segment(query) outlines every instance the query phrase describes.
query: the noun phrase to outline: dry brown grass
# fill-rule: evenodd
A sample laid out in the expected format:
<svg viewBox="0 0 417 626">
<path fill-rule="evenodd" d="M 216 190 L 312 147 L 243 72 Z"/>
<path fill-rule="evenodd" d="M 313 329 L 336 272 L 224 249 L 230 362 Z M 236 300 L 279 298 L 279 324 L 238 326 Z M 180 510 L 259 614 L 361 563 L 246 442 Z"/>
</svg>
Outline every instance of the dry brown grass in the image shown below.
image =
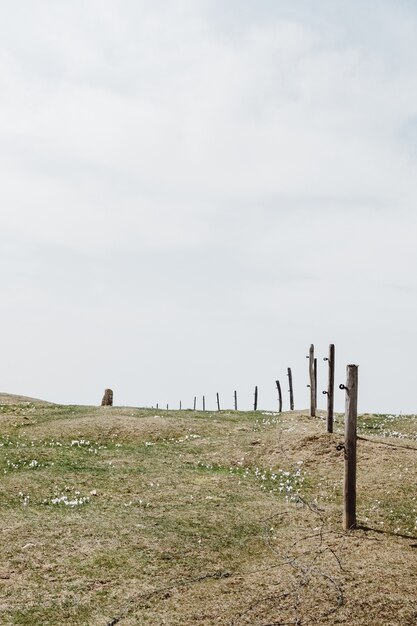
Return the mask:
<svg viewBox="0 0 417 626">
<path fill-rule="evenodd" d="M 1 472 L 0 503 L 2 549 L 0 559 L 0 624 L 122 626 L 135 624 L 181 626 L 272 626 L 297 625 L 414 626 L 417 622 L 417 584 L 416 419 L 367 416 L 360 420 L 358 460 L 358 529 L 344 533 L 341 525 L 343 458 L 335 446 L 344 439 L 342 433 L 326 434 L 323 418 L 311 419 L 303 411 L 283 414 L 164 412 L 126 408 L 65 407 L 27 402 L 0 406 Z M 62 497 L 77 504 L 64 505 Z M 339 418 L 336 431 L 343 429 Z"/>
</svg>

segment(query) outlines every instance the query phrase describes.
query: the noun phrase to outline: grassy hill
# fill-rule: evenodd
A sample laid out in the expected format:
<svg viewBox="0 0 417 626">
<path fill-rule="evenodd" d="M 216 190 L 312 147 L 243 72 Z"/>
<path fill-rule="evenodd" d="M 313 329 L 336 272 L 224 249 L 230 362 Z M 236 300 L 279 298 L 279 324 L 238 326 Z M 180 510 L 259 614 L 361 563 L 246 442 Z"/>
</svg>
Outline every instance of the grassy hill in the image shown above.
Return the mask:
<svg viewBox="0 0 417 626">
<path fill-rule="evenodd" d="M 0 404 L 0 505 L 1 527 L 0 575 L 0 623 L 6 625 L 85 625 L 254 626 L 343 624 L 351 626 L 414 626 L 417 622 L 417 417 L 361 415 L 358 446 L 358 528 L 345 533 L 342 528 L 343 454 L 335 449 L 343 439 L 342 416 L 336 419 L 336 434 L 326 434 L 324 417 L 310 418 L 306 412 L 270 413 L 167 411 L 131 408 L 64 406 L 20 400 Z"/>
</svg>

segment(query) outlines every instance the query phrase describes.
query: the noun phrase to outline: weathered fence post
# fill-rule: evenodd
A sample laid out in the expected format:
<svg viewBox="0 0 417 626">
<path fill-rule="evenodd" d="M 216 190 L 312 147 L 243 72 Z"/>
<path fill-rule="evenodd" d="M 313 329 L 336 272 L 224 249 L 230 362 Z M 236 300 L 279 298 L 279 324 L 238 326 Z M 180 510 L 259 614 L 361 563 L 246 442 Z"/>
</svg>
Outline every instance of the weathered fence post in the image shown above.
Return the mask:
<svg viewBox="0 0 417 626">
<path fill-rule="evenodd" d="M 216 394 L 217 398 L 217 406 L 219 413 L 220 411 L 220 406 L 219 393 Z"/>
<path fill-rule="evenodd" d="M 345 430 L 344 453 L 345 460 L 344 475 L 344 503 L 343 526 L 346 531 L 356 526 L 356 459 L 357 437 L 357 408 L 358 386 L 358 365 L 347 365 L 347 380 L 346 385 L 340 385 L 340 389 L 345 389 L 346 394 L 345 407 Z"/>
<path fill-rule="evenodd" d="M 169 410 L 169 406 L 167 403 L 166 408 L 166 410 Z"/>
<path fill-rule="evenodd" d="M 235 389 L 234 394 L 234 408 L 236 412 L 238 407 L 237 400 L 237 392 Z"/>
<path fill-rule="evenodd" d="M 207 410 L 205 408 L 205 397 L 203 394 L 202 401 L 203 411 Z"/>
<path fill-rule="evenodd" d="M 254 401 L 254 411 L 257 411 L 258 399 L 258 388 L 259 387 L 255 386 Z"/>
<path fill-rule="evenodd" d="M 180 401 L 179 405 L 179 409 L 181 412 L 182 408 L 182 401 Z"/>
<path fill-rule="evenodd" d="M 280 383 L 277 379 L 276 384 L 278 392 L 279 409 L 279 413 L 283 412 L 282 411 L 282 393 Z"/>
<path fill-rule="evenodd" d="M 330 344 L 329 349 L 329 357 L 324 357 L 324 361 L 328 361 L 328 387 L 327 391 L 323 391 L 323 394 L 327 395 L 327 432 L 332 434 L 333 430 L 334 410 L 334 381 L 335 359 L 335 348 L 334 344 Z"/>
<path fill-rule="evenodd" d="M 310 416 L 315 418 L 316 412 L 316 379 L 317 381 L 316 372 L 317 366 L 316 361 L 314 357 L 314 345 L 311 343 L 310 347 L 308 359 L 309 359 L 309 376 L 310 384 L 308 385 L 310 389 Z"/>
<path fill-rule="evenodd" d="M 194 397 L 193 409 L 195 412 L 196 408 L 196 403 L 197 399 L 198 398 Z"/>
<path fill-rule="evenodd" d="M 101 406 L 112 406 L 113 404 L 113 391 L 110 389 L 105 389 L 105 391 L 102 399 Z"/>
<path fill-rule="evenodd" d="M 293 390 L 292 375 L 291 368 L 287 368 L 287 372 L 289 381 L 289 385 L 290 403 L 290 410 L 294 410 L 294 401 Z"/>
<path fill-rule="evenodd" d="M 157 402 L 156 407 L 157 411 L 159 409 L 159 405 Z"/>
</svg>

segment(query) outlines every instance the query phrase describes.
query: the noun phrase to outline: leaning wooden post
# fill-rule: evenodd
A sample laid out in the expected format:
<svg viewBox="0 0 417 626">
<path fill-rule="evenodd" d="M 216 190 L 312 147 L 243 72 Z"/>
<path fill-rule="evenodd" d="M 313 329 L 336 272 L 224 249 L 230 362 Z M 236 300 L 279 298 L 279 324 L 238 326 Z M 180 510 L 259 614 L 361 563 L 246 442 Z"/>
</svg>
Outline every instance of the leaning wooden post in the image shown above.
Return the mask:
<svg viewBox="0 0 417 626">
<path fill-rule="evenodd" d="M 238 408 L 237 401 L 237 392 L 235 389 L 234 394 L 234 408 L 236 412 Z"/>
<path fill-rule="evenodd" d="M 344 451 L 345 457 L 344 480 L 344 503 L 343 526 L 346 531 L 356 526 L 356 458 L 357 436 L 357 407 L 358 385 L 358 365 L 347 365 L 347 380 L 346 385 L 340 385 L 340 389 L 345 389 L 346 393 L 345 410 L 345 434 Z"/>
<path fill-rule="evenodd" d="M 316 383 L 315 366 L 314 349 L 314 345 L 312 344 L 310 345 L 309 356 L 306 357 L 309 358 L 309 378 L 310 382 L 309 386 L 310 390 L 310 416 L 315 418 L 316 412 Z"/>
<path fill-rule="evenodd" d="M 217 398 L 217 406 L 219 413 L 220 411 L 220 406 L 219 393 L 216 394 Z"/>
<path fill-rule="evenodd" d="M 259 387 L 255 386 L 254 401 L 254 411 L 257 411 L 258 399 L 258 388 Z"/>
<path fill-rule="evenodd" d="M 294 410 L 294 401 L 293 390 L 292 375 L 291 368 L 287 368 L 287 372 L 289 381 L 289 385 L 290 403 L 290 410 Z"/>
<path fill-rule="evenodd" d="M 324 357 L 324 361 L 328 361 L 328 387 L 327 391 L 322 392 L 327 395 L 327 432 L 331 433 L 333 432 L 334 410 L 334 381 L 335 359 L 335 348 L 334 344 L 330 344 L 329 349 L 329 357 Z"/>
<path fill-rule="evenodd" d="M 282 393 L 280 383 L 277 379 L 276 384 L 278 392 L 279 409 L 279 413 L 283 412 L 282 411 Z"/>
</svg>

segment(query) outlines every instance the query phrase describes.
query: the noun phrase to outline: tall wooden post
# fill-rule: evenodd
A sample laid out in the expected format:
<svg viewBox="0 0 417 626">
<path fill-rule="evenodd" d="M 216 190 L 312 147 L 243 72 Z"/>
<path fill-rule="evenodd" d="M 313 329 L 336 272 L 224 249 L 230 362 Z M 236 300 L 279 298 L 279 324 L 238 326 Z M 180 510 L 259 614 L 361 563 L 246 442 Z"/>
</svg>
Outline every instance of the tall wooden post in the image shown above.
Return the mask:
<svg viewBox="0 0 417 626">
<path fill-rule="evenodd" d="M 289 381 L 289 385 L 290 403 L 290 410 L 294 410 L 294 401 L 293 390 L 292 375 L 291 368 L 287 368 L 287 372 Z"/>
<path fill-rule="evenodd" d="M 156 407 L 157 411 L 159 409 L 159 405 L 157 402 Z"/>
<path fill-rule="evenodd" d="M 346 393 L 345 410 L 345 438 L 344 447 L 345 457 L 344 480 L 344 503 L 343 526 L 346 531 L 356 526 L 356 459 L 357 437 L 357 408 L 358 386 L 358 365 L 347 365 L 347 379 L 346 386 L 342 385 L 340 387 L 345 389 Z"/>
<path fill-rule="evenodd" d="M 166 408 L 166 410 L 169 410 L 169 406 L 167 403 Z"/>
<path fill-rule="evenodd" d="M 179 409 L 181 412 L 182 408 L 182 401 L 180 401 L 179 405 Z"/>
<path fill-rule="evenodd" d="M 202 401 L 203 411 L 207 410 L 205 408 L 205 397 L 203 394 Z"/>
<path fill-rule="evenodd" d="M 334 344 L 330 344 L 329 349 L 329 356 L 324 358 L 325 361 L 328 361 L 328 386 L 327 391 L 322 392 L 327 395 L 327 432 L 331 433 L 333 432 L 334 410 L 334 382 L 335 360 L 335 348 Z"/>
<path fill-rule="evenodd" d="M 217 398 L 217 406 L 219 412 L 220 410 L 220 406 L 219 393 L 216 394 Z"/>
<path fill-rule="evenodd" d="M 195 412 L 196 408 L 196 403 L 197 399 L 198 398 L 194 397 L 193 409 Z"/>
<path fill-rule="evenodd" d="M 282 411 L 282 393 L 280 383 L 277 379 L 276 383 L 278 394 L 279 409 L 279 413 L 283 412 Z"/>
<path fill-rule="evenodd" d="M 254 401 L 254 411 L 257 411 L 258 399 L 258 388 L 259 387 L 255 386 Z"/>
<path fill-rule="evenodd" d="M 316 413 L 316 379 L 315 370 L 314 345 L 312 344 L 310 345 L 309 356 L 306 358 L 309 358 L 309 374 L 310 386 L 309 384 L 310 390 L 310 416 L 315 417 Z"/>
<path fill-rule="evenodd" d="M 315 412 L 317 409 L 317 364 L 317 358 L 314 358 L 314 400 Z"/>
<path fill-rule="evenodd" d="M 235 389 L 234 394 L 234 408 L 236 412 L 238 408 L 237 399 L 237 392 Z"/>
</svg>

